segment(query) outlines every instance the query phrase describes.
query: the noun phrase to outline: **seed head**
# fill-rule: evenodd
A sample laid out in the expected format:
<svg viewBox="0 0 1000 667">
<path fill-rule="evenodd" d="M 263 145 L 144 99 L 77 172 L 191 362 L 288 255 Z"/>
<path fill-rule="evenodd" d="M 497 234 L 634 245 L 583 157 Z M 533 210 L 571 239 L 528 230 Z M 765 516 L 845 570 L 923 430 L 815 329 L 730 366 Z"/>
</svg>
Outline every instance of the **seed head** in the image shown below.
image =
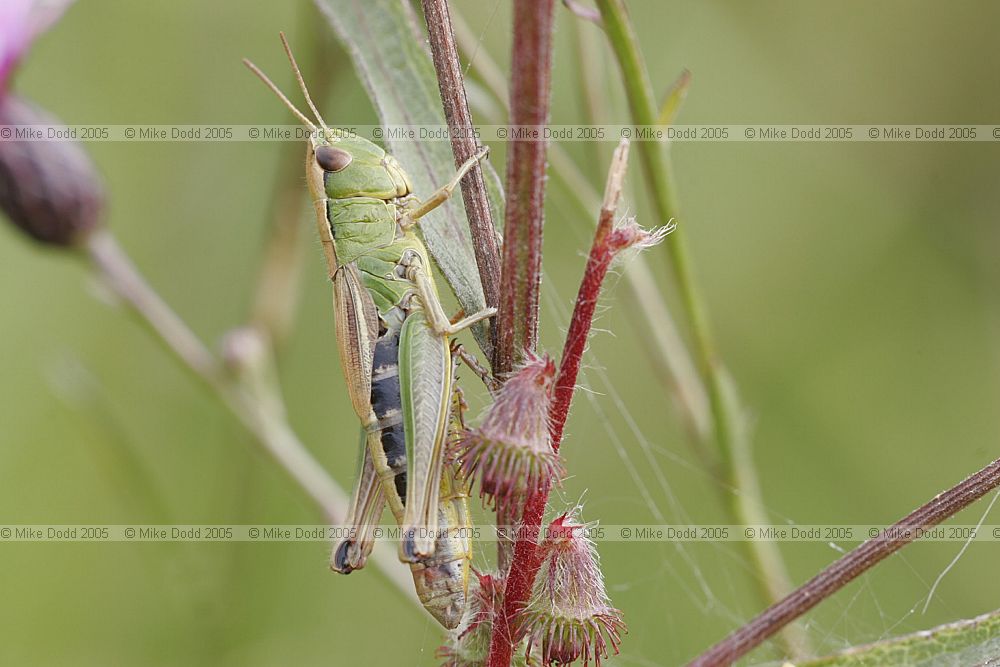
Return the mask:
<svg viewBox="0 0 1000 667">
<path fill-rule="evenodd" d="M 537 357 L 532 355 L 504 384 L 478 428 L 471 429 L 461 434 L 456 445 L 456 456 L 461 460 L 464 473 L 468 478 L 480 476 L 480 496 L 499 510 L 519 516 L 519 512 L 510 512 L 512 506 L 521 504 L 528 495 L 539 491 L 561 477 L 563 470 L 557 454 L 552 450 L 549 426 L 549 413 L 555 369 L 553 361 L 547 356 Z"/>
<path fill-rule="evenodd" d="M 449 639 L 449 643 L 438 649 L 437 656 L 446 660 L 441 667 L 471 667 L 485 664 L 489 649 L 493 615 L 496 609 L 502 608 L 502 598 L 504 581 L 500 575 L 484 574 L 474 571 L 476 578 L 472 583 L 472 593 L 462 622 Z"/>
<path fill-rule="evenodd" d="M 613 608 L 607 595 L 595 548 L 586 534 L 587 525 L 576 522 L 573 513 L 561 515 L 550 524 L 545 538 L 539 546 L 541 562 L 531 600 L 517 619 L 518 636 L 528 638 L 528 657 L 536 649 L 541 651 L 542 665 L 566 665 L 582 658 L 585 666 L 592 660 L 599 667 L 602 658 L 608 658 L 608 644 L 617 655 L 621 635 L 626 629 L 619 610 Z"/>
</svg>

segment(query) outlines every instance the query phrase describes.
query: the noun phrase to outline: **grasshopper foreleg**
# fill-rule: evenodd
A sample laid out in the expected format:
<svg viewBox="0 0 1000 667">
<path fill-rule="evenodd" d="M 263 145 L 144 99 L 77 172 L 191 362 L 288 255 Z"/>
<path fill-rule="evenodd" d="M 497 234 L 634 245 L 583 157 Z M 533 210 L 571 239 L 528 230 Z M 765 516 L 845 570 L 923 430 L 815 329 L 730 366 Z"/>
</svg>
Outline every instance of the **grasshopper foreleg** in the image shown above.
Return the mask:
<svg viewBox="0 0 1000 667">
<path fill-rule="evenodd" d="M 406 212 L 400 220 L 400 224 L 405 229 L 413 226 L 422 217 L 442 204 L 450 198 L 462 179 L 466 175 L 482 160 L 488 156 L 489 150 L 488 146 L 483 146 L 460 166 L 453 178 L 425 199 Z"/>
<path fill-rule="evenodd" d="M 400 259 L 400 264 L 403 268 L 406 279 L 413 283 L 416 289 L 418 299 L 426 314 L 427 323 L 436 334 L 443 336 L 451 336 L 463 330 L 476 323 L 489 318 L 496 314 L 496 308 L 486 308 L 476 313 L 469 315 L 454 323 L 450 321 L 441 304 L 433 283 L 427 273 L 419 256 L 415 253 L 407 253 Z"/>
</svg>

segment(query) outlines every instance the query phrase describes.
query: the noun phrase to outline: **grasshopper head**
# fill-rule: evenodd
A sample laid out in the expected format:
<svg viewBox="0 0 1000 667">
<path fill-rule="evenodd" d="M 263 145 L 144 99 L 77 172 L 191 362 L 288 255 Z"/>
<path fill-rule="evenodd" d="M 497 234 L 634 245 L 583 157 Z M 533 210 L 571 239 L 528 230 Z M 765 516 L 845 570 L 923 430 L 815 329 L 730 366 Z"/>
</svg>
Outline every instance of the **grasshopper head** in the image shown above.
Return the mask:
<svg viewBox="0 0 1000 667">
<path fill-rule="evenodd" d="M 320 115 L 312 99 L 284 34 L 280 33 L 282 44 L 309 108 L 318 122 L 318 126 L 296 107 L 274 83 L 257 67 L 244 58 L 244 64 L 270 88 L 274 93 L 311 132 L 307 153 L 306 173 L 314 199 L 341 199 L 355 197 L 369 197 L 387 200 L 405 196 L 411 192 L 411 186 L 399 163 L 374 143 L 350 133 L 330 129 Z"/>
<path fill-rule="evenodd" d="M 333 200 L 354 197 L 369 197 L 388 200 L 410 194 L 411 186 L 403 170 L 396 160 L 377 145 L 361 137 L 340 133 L 335 130 L 314 133 L 307 154 L 307 171 L 313 193 Z"/>
</svg>

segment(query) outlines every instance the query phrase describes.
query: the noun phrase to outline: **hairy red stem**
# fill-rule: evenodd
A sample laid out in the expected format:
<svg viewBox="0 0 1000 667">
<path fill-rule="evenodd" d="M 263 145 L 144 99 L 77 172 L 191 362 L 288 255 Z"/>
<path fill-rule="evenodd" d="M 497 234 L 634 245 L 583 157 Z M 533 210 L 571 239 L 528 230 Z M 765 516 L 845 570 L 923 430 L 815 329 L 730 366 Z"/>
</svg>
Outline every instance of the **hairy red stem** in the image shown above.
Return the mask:
<svg viewBox="0 0 1000 667">
<path fill-rule="evenodd" d="M 503 376 L 513 370 L 517 355 L 535 350 L 537 339 L 539 294 L 542 252 L 542 235 L 547 143 L 541 141 L 514 140 L 509 145 L 507 160 L 507 188 L 499 313 L 495 321 L 497 338 L 493 353 L 493 374 Z M 514 0 L 514 33 L 512 47 L 510 102 L 510 123 L 514 126 L 541 126 L 547 123 L 549 115 L 555 0 Z M 509 667 L 514 647 L 510 622 L 516 607 L 505 606 L 494 615 L 489 655 L 486 662 L 489 667 Z M 533 547 L 527 554 L 521 540 L 516 543 L 512 570 L 520 570 L 518 563 L 530 562 L 533 573 L 537 568 Z M 524 514 L 538 517 L 533 523 L 537 528 L 547 500 L 547 492 L 538 498 L 530 497 Z M 509 577 L 505 592 L 524 602 L 531 587 L 519 579 L 512 590 Z"/>
<path fill-rule="evenodd" d="M 614 256 L 623 246 L 616 242 L 614 226 L 615 209 L 621 190 L 629 144 L 624 141 L 616 151 L 609 175 L 607 191 L 582 281 L 579 289 L 556 380 L 553 402 L 549 410 L 551 443 L 554 451 L 559 450 L 582 359 L 602 285 Z M 528 600 L 540 564 L 537 546 L 540 529 L 551 488 L 550 483 L 540 491 L 529 495 L 516 535 L 511 566 L 506 578 L 503 608 L 494 616 L 488 667 L 508 667 L 515 647 L 513 620 Z"/>
<path fill-rule="evenodd" d="M 497 318 L 497 343 L 493 357 L 493 373 L 500 375 L 511 373 L 520 353 L 534 351 L 537 340 L 539 295 L 542 252 L 542 236 L 547 142 L 515 139 L 509 143 L 506 176 L 507 192 L 499 312 Z M 543 126 L 548 122 L 551 84 L 552 43 L 555 0 L 515 0 L 510 99 L 510 123 L 514 126 Z"/>
<path fill-rule="evenodd" d="M 917 529 L 937 525 L 973 503 L 1000 485 L 1000 458 L 951 488 L 941 493 L 884 531 L 880 535 L 865 542 L 836 561 L 810 580 L 691 662 L 688 667 L 717 667 L 729 665 L 746 654 L 782 629 L 786 625 L 806 612 L 884 559 L 916 539 Z"/>
</svg>

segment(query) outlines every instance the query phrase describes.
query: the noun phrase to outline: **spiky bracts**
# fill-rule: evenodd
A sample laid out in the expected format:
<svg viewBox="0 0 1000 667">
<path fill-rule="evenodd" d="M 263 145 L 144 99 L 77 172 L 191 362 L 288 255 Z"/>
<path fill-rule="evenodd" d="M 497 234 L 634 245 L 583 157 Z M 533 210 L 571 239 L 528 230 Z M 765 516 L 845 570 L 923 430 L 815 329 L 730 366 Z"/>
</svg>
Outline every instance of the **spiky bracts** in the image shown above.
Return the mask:
<svg viewBox="0 0 1000 667">
<path fill-rule="evenodd" d="M 502 599 L 504 582 L 500 574 L 483 574 L 475 571 L 476 579 L 472 582 L 473 590 L 463 623 L 455 630 L 447 644 L 439 648 L 436 655 L 444 660 L 441 667 L 481 667 L 486 664 L 489 649 L 493 615 L 498 608 L 502 608 Z M 527 660 L 523 651 L 519 651 L 513 662 L 514 667 L 529 667 L 538 663 Z"/>
<path fill-rule="evenodd" d="M 488 410 L 480 426 L 463 432 L 456 444 L 456 456 L 461 459 L 464 474 L 470 478 L 478 477 L 480 484 L 480 496 L 505 516 L 519 517 L 519 507 L 527 495 L 538 492 L 560 478 L 564 472 L 558 456 L 551 446 L 549 415 L 556 366 L 548 356 L 529 356 L 522 366 L 508 379 Z"/>
<path fill-rule="evenodd" d="M 609 656 L 609 648 L 617 655 L 621 635 L 626 629 L 619 610 L 612 607 L 606 591 L 595 547 L 587 534 L 587 525 L 576 522 L 573 512 L 559 517 L 549 525 L 545 538 L 539 546 L 541 565 L 529 603 L 516 619 L 516 636 L 528 639 L 528 657 L 534 652 L 540 652 L 542 665 L 566 665 L 582 659 L 585 666 L 592 661 L 599 666 L 602 659 Z"/>
</svg>

